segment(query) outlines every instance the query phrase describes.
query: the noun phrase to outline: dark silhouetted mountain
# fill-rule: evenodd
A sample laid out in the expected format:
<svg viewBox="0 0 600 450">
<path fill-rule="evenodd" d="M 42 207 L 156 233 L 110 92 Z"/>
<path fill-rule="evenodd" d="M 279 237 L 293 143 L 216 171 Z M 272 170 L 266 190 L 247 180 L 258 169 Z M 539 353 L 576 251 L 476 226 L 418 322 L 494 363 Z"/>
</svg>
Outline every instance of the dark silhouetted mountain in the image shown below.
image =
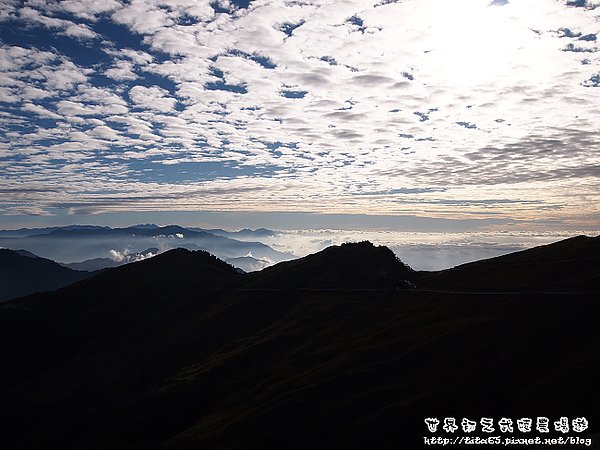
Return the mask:
<svg viewBox="0 0 600 450">
<path fill-rule="evenodd" d="M 0 300 L 5 300 L 27 295 L 38 292 L 56 289 L 92 276 L 89 272 L 75 271 L 61 266 L 53 261 L 42 258 L 24 250 L 14 251 L 0 248 Z"/>
<path fill-rule="evenodd" d="M 387 289 L 402 286 L 404 280 L 412 275 L 412 270 L 400 261 L 389 248 L 381 246 L 378 247 L 369 242 L 362 242 L 329 247 L 322 251 L 306 257 L 281 263 L 248 276 L 252 287 L 273 288 L 330 288 L 334 289 L 345 288 L 372 288 Z"/>
<path fill-rule="evenodd" d="M 40 258 L 39 256 L 33 253 L 26 250 L 20 249 L 18 250 L 12 250 L 16 253 L 22 256 L 33 258 Z"/>
<path fill-rule="evenodd" d="M 191 251 L 180 248 L 167 251 L 155 257 L 117 267 L 103 272 L 85 283 L 81 283 L 72 288 L 85 293 L 89 289 L 103 296 L 109 296 L 115 291 L 135 293 L 139 292 L 166 291 L 178 292 L 182 290 L 229 288 L 232 282 L 237 279 L 239 273 L 235 268 L 205 251 Z"/>
<path fill-rule="evenodd" d="M 420 273 L 419 282 L 423 285 L 453 289 L 506 291 L 539 290 L 549 291 L 558 290 L 585 291 L 594 290 L 600 293 L 600 237 L 577 236 L 573 238 L 494 258 L 461 265 L 454 268 L 438 272 Z"/>
<path fill-rule="evenodd" d="M 345 449 L 422 449 L 426 417 L 495 418 L 550 417 L 587 417 L 591 434 L 600 432 L 599 350 L 600 292 L 570 294 L 572 277 L 554 281 L 566 292 L 498 293 L 395 289 L 395 281 L 414 274 L 386 249 L 365 243 L 335 247 L 291 263 L 282 263 L 257 274 L 239 274 L 236 269 L 206 253 L 174 249 L 147 260 L 112 269 L 62 289 L 0 304 L 0 415 L 2 448 L 14 450 L 57 448 L 64 450 L 130 450 Z M 584 251 L 578 239 L 539 251 L 545 261 Z M 454 284 L 451 274 L 477 282 L 478 267 L 474 265 L 444 275 L 449 286 Z M 540 285 L 535 271 L 526 270 L 520 282 L 525 287 Z M 489 270 L 505 270 L 503 260 L 487 262 Z M 309 289 L 288 289 L 278 279 Z M 588 267 L 600 268 L 591 250 Z M 553 430 L 542 438 L 564 436 Z M 346 290 L 327 289 L 343 282 Z M 527 257 L 532 265 L 536 252 Z"/>
</svg>

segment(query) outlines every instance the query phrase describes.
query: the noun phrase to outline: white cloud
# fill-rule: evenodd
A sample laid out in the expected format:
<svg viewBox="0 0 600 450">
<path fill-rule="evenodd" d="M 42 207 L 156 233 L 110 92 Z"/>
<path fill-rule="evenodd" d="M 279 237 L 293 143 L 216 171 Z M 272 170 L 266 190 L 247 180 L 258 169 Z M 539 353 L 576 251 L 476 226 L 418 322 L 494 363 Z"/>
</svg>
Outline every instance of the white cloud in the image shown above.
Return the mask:
<svg viewBox="0 0 600 450">
<path fill-rule="evenodd" d="M 28 74 L 31 77 L 38 77 L 48 90 L 69 90 L 80 84 L 85 83 L 88 79 L 88 75 L 92 73 L 92 69 L 85 68 L 78 66 L 71 61 L 63 58 L 57 65 L 43 65 L 33 72 Z"/>
<path fill-rule="evenodd" d="M 98 36 L 93 30 L 91 30 L 89 26 L 74 23 L 67 26 L 63 31 L 64 35 L 71 37 L 82 39 L 92 39 Z"/>
<path fill-rule="evenodd" d="M 52 6 L 54 9 L 72 14 L 80 18 L 86 19 L 94 21 L 97 15 L 113 11 L 121 7 L 121 3 L 114 0 L 64 0 L 53 5 Z"/>
<path fill-rule="evenodd" d="M 153 57 L 149 53 L 142 51 L 138 51 L 130 49 L 123 49 L 115 53 L 121 56 L 129 59 L 138 65 L 144 65 L 149 63 L 153 61 Z"/>
<path fill-rule="evenodd" d="M 144 34 L 154 32 L 165 26 L 171 25 L 173 23 L 166 12 L 162 9 L 149 7 L 150 4 L 143 1 L 133 0 L 129 5 L 115 12 L 112 17 L 115 22 L 126 25 L 136 32 Z"/>
<path fill-rule="evenodd" d="M 44 118 L 57 119 L 61 119 L 61 116 L 55 113 L 48 110 L 42 106 L 36 104 L 30 103 L 24 103 L 20 110 L 25 111 L 32 112 L 39 116 Z"/>
<path fill-rule="evenodd" d="M 147 87 L 138 85 L 130 89 L 129 96 L 132 101 L 136 106 L 155 111 L 162 112 L 170 112 L 172 111 L 177 100 L 169 96 L 169 92 L 166 90 L 157 86 Z"/>
<path fill-rule="evenodd" d="M 97 34 L 88 26 L 84 24 L 75 23 L 69 20 L 57 18 L 50 15 L 44 15 L 37 9 L 27 6 L 19 9 L 19 15 L 21 19 L 31 23 L 38 24 L 48 28 L 59 30 L 59 34 L 79 39 L 93 39 L 97 37 Z"/>
<path fill-rule="evenodd" d="M 1 102 L 10 103 L 16 103 L 20 102 L 20 97 L 17 90 L 13 88 L 5 87 L 1 87 L 0 85 L 0 100 Z"/>
<path fill-rule="evenodd" d="M 122 7 L 114 2 L 61 2 L 61 9 L 89 22 L 76 24 L 51 16 L 59 8 L 37 3 L 35 7 L 8 8 L 6 14 L 20 14 L 22 19 L 66 33 L 70 26 L 79 25 L 83 36 L 101 14 L 143 36 L 144 48 L 118 48 L 117 44 L 102 44 L 111 62 L 83 68 L 61 55 L 11 46 L 0 47 L 1 97 L 32 112 L 61 113 L 68 125 L 69 142 L 60 143 L 60 134 L 45 129 L 10 135 L 12 145 L 24 150 L 50 137 L 57 142 L 52 151 L 74 151 L 69 157 L 93 161 L 94 150 L 112 148 L 112 154 L 134 159 L 152 156 L 163 163 L 218 163 L 221 167 L 211 179 L 192 184 L 133 182 L 107 185 L 103 169 L 95 166 L 88 172 L 98 174 L 96 189 L 115 187 L 115 205 L 124 194 L 151 192 L 157 200 L 135 203 L 136 207 L 153 209 L 175 206 L 182 208 L 304 210 L 375 211 L 390 214 L 426 212 L 437 215 L 497 215 L 521 217 L 595 217 L 600 200 L 597 187 L 599 156 L 595 150 L 600 134 L 596 81 L 600 68 L 596 41 L 590 36 L 598 34 L 598 9 L 567 7 L 564 1 L 534 0 L 489 7 L 490 0 L 411 0 L 389 3 L 368 0 L 305 2 L 256 1 L 230 14 L 215 14 L 208 1 L 177 0 L 168 3 L 135 0 Z M 91 75 L 103 74 L 117 82 L 111 87 L 90 86 Z M 535 202 L 520 204 L 493 202 L 503 196 Z M 400 188 L 434 189 L 415 194 Z M 165 85 L 154 80 L 157 76 L 168 79 Z M 459 204 L 450 201 L 457 198 L 472 200 Z M 573 200 L 572 191 L 582 193 Z"/>
<path fill-rule="evenodd" d="M 114 261 L 120 263 L 124 261 L 125 257 L 125 255 L 117 250 L 111 249 L 109 252 L 109 257 Z"/>
<path fill-rule="evenodd" d="M 113 66 L 105 71 L 104 75 L 117 81 L 134 80 L 138 78 L 138 75 L 134 72 L 132 63 L 128 61 L 120 60 L 116 60 Z"/>
<path fill-rule="evenodd" d="M 91 136 L 101 138 L 99 139 L 111 140 L 115 141 L 119 139 L 119 133 L 107 126 L 103 125 L 99 125 L 90 130 L 88 134 Z"/>
<path fill-rule="evenodd" d="M 21 98 L 29 100 L 36 100 L 43 99 L 55 96 L 57 94 L 50 91 L 45 90 L 32 86 L 27 86 L 22 89 L 21 94 Z"/>
<path fill-rule="evenodd" d="M 93 108 L 80 103 L 73 102 L 68 100 L 64 100 L 57 103 L 57 109 L 60 114 L 67 116 L 79 116 L 94 115 L 97 113 Z"/>
</svg>

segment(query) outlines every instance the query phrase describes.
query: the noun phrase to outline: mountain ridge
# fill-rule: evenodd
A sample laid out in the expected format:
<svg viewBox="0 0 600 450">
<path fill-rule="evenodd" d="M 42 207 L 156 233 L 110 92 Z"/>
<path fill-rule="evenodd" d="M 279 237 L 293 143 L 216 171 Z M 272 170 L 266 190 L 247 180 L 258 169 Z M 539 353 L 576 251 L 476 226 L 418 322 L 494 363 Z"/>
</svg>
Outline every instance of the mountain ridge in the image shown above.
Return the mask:
<svg viewBox="0 0 600 450">
<path fill-rule="evenodd" d="M 209 251 L 223 259 L 242 257 L 251 254 L 257 258 L 275 262 L 289 259 L 294 257 L 292 253 L 279 251 L 263 243 L 253 239 L 238 240 L 235 236 L 215 235 L 200 229 L 192 230 L 178 225 L 156 226 L 148 223 L 137 226 L 118 228 L 95 226 L 80 226 L 52 227 L 45 229 L 37 229 L 33 235 L 10 237 L 11 232 L 0 232 L 0 246 L 16 249 L 23 248 L 43 257 L 67 264 L 74 262 L 108 257 L 112 250 L 122 254 L 140 252 L 149 247 L 158 247 L 162 250 L 179 247 Z"/>
<path fill-rule="evenodd" d="M 587 291 L 600 288 L 600 274 L 596 266 L 588 262 L 597 262 L 600 254 L 600 237 L 577 237 L 499 257 L 464 264 L 450 269 L 435 272 L 415 271 L 398 259 L 389 248 L 365 242 L 333 246 L 306 257 L 280 263 L 249 273 L 237 280 L 235 286 L 246 289 L 404 289 L 455 290 L 467 292 L 489 291 L 493 292 L 516 291 Z M 229 259 L 229 263 L 212 256 L 210 260 L 232 265 L 255 264 L 261 260 L 245 258 Z M 95 260 L 59 265 L 75 269 L 94 268 Z M 183 255 L 196 252 L 210 254 L 201 250 L 188 250 L 171 253 L 163 252 L 173 262 L 172 255 Z M 0 297 L 5 300 L 35 292 L 27 289 L 14 295 L 0 293 Z M 49 284 L 47 289 L 37 287 L 37 291 L 50 290 L 70 284 L 65 282 Z M 78 281 L 93 275 L 74 275 L 69 280 Z M 99 261 L 98 270 L 106 269 L 106 261 Z M 163 261 L 163 256 L 153 256 L 157 264 Z M 27 251 L 20 251 L 25 255 L 38 257 Z M 181 273 L 191 273 L 183 268 Z M 168 266 L 164 271 L 172 273 Z M 113 263 L 117 268 L 123 264 Z M 179 276 L 181 284 L 186 281 Z"/>
<path fill-rule="evenodd" d="M 57 289 L 93 276 L 89 271 L 78 271 L 63 267 L 54 261 L 40 257 L 30 252 L 19 250 L 0 249 L 0 301 L 5 301 L 30 294 Z"/>
<path fill-rule="evenodd" d="M 367 241 L 355 243 L 348 243 L 337 246 L 331 246 L 319 252 L 294 260 L 279 263 L 248 275 L 249 287 L 294 288 L 393 288 L 400 286 L 405 279 L 401 277 L 412 274 L 412 269 L 400 261 L 389 248 L 382 246 L 376 246 Z"/>
<path fill-rule="evenodd" d="M 419 283 L 431 287 L 457 288 L 466 290 L 491 289 L 500 291 L 513 290 L 544 290 L 563 289 L 565 284 L 573 290 L 581 290 L 600 289 L 600 273 L 598 269 L 600 262 L 600 237 L 577 236 L 553 243 L 539 246 L 505 255 L 464 264 L 445 270 L 434 272 L 421 271 L 417 278 Z"/>
<path fill-rule="evenodd" d="M 47 449 L 47 443 L 64 450 L 117 448 L 121 450 L 264 449 L 421 449 L 426 417 L 562 417 L 588 417 L 591 432 L 599 432 L 597 369 L 600 365 L 596 325 L 600 320 L 600 291 L 573 296 L 538 292 L 506 294 L 482 293 L 478 295 L 415 289 L 395 289 L 392 283 L 384 289 L 277 289 L 279 279 L 297 279 L 308 275 L 305 286 L 315 281 L 305 261 L 270 269 L 263 288 L 249 286 L 257 275 L 243 274 L 210 254 L 177 249 L 143 261 L 108 270 L 73 285 L 0 304 L 0 341 L 15 344 L 0 346 L 0 421 L 4 424 L 3 445 L 14 450 Z M 363 265 L 377 273 L 379 265 L 404 271 L 389 251 L 366 243 L 341 246 L 309 258 L 318 268 L 317 273 L 345 272 L 353 253 L 375 255 L 379 263 Z M 374 278 L 366 276 L 357 286 L 369 285 Z"/>
</svg>

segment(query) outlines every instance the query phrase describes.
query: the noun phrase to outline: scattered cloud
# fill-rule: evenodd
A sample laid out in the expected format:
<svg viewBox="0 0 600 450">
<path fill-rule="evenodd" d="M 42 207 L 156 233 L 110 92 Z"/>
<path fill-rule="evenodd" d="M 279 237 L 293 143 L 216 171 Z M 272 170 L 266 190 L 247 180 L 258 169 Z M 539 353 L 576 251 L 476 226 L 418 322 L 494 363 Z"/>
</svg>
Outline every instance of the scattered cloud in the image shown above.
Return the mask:
<svg viewBox="0 0 600 450">
<path fill-rule="evenodd" d="M 18 9 L 18 18 L 29 24 L 33 24 L 43 26 L 53 30 L 57 30 L 59 34 L 78 39 L 95 39 L 98 35 L 88 25 L 80 23 L 76 23 L 72 21 L 55 17 L 52 15 L 52 11 L 48 10 L 45 14 L 39 10 L 28 6 Z"/>
<path fill-rule="evenodd" d="M 133 252 L 129 249 L 125 248 L 122 252 L 114 249 L 109 250 L 109 258 L 118 263 L 122 264 L 136 262 L 151 258 L 157 255 L 158 252 L 149 251 L 141 252 Z"/>
<path fill-rule="evenodd" d="M 12 31 L 0 44 L 0 162 L 0 179 L 9 191 L 0 208 L 10 215 L 31 207 L 41 214 L 56 210 L 100 212 L 104 211 L 180 209 L 255 210 L 333 212 L 369 212 L 381 214 L 428 214 L 440 217 L 582 218 L 598 217 L 600 161 L 596 146 L 600 139 L 599 108 L 593 97 L 599 84 L 598 1 L 533 0 L 529 2 L 490 0 L 440 2 L 436 0 L 319 2 L 252 1 L 245 4 L 188 0 L 160 1 L 68 0 L 60 2 L 4 2 L 0 9 L 0 20 L 9 23 Z M 39 185 L 55 190 L 47 196 L 35 190 Z"/>
<path fill-rule="evenodd" d="M 169 96 L 169 92 L 162 88 L 156 86 L 146 87 L 137 85 L 130 89 L 129 93 L 129 97 L 135 106 L 146 109 L 147 110 L 161 112 L 171 112 L 177 100 Z"/>
</svg>

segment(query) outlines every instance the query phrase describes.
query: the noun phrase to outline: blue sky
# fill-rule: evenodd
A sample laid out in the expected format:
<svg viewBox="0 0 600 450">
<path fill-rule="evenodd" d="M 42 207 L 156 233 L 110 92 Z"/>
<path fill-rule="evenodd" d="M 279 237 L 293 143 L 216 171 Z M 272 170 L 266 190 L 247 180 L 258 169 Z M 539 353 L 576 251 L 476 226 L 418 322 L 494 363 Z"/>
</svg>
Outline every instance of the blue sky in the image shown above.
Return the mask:
<svg viewBox="0 0 600 450">
<path fill-rule="evenodd" d="M 316 225 L 348 220 L 361 226 L 413 229 L 416 223 L 442 230 L 463 227 L 592 229 L 600 222 L 600 120 L 600 62 L 598 41 L 600 9 L 598 1 L 527 0 L 279 1 L 117 1 L 113 0 L 5 1 L 0 6 L 0 213 L 5 227 L 34 224 L 154 221 L 167 222 L 208 218 L 213 226 L 226 226 L 243 217 L 262 226 Z"/>
</svg>

